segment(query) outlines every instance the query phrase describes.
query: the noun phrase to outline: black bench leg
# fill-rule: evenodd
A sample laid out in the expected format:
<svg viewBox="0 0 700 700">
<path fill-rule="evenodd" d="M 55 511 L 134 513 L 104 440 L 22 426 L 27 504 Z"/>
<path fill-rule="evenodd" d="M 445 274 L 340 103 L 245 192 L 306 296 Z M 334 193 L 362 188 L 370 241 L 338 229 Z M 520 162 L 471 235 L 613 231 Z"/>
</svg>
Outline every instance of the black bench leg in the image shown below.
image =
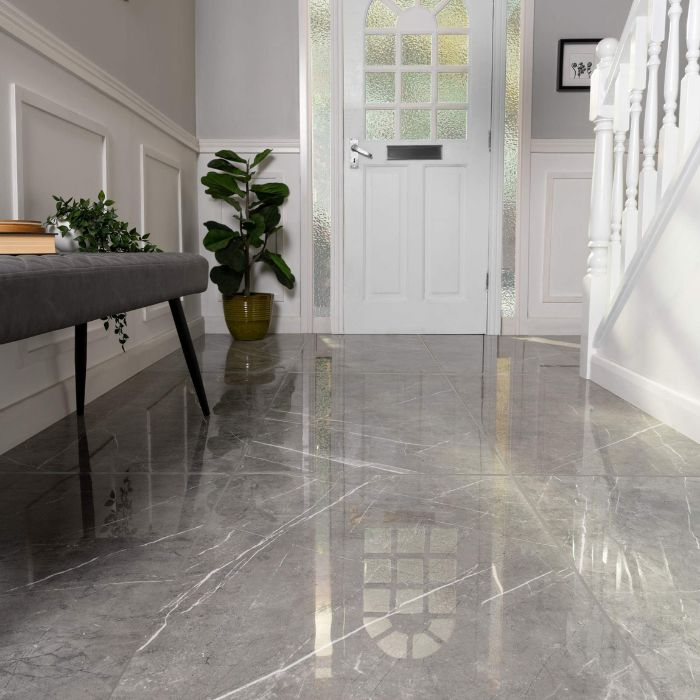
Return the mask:
<svg viewBox="0 0 700 700">
<path fill-rule="evenodd" d="M 209 416 L 210 412 L 197 358 L 192 342 L 189 330 L 180 299 L 178 298 L 169 301 L 172 314 L 178 334 L 182 349 L 199 402 L 202 411 L 205 416 Z"/>
<path fill-rule="evenodd" d="M 75 372 L 76 394 L 76 410 L 78 416 L 84 416 L 86 376 L 87 350 L 87 324 L 75 325 Z"/>
</svg>

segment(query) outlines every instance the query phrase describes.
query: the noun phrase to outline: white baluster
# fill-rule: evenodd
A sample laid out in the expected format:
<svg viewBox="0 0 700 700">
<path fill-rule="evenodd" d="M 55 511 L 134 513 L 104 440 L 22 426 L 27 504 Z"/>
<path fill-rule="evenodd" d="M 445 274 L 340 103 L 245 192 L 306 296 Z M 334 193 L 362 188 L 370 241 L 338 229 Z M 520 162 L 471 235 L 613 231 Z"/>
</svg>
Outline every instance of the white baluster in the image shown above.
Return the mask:
<svg viewBox="0 0 700 700">
<path fill-rule="evenodd" d="M 681 0 L 669 0 L 669 33 L 665 71 L 664 92 L 664 113 L 663 124 L 660 134 L 659 159 L 659 198 L 663 196 L 676 173 L 678 159 L 679 137 L 676 115 L 679 85 L 680 25 L 680 18 L 682 13 Z"/>
<path fill-rule="evenodd" d="M 687 22 L 687 33 L 686 37 L 687 47 L 687 64 L 684 77 L 681 83 L 681 95 L 679 113 L 681 159 L 686 156 L 696 141 L 700 130 L 700 65 L 698 61 L 700 57 L 700 0 L 690 0 Z"/>
<path fill-rule="evenodd" d="M 644 121 L 644 159 L 640 181 L 639 205 L 641 222 L 640 227 L 641 237 L 646 233 L 656 212 L 658 189 L 658 175 L 656 167 L 656 157 L 658 137 L 659 83 L 660 54 L 665 36 L 666 9 L 666 0 L 649 0 L 648 80 Z"/>
<path fill-rule="evenodd" d="M 605 39 L 597 47 L 598 65 L 592 77 L 591 92 L 591 120 L 595 122 L 595 148 L 591 200 L 591 217 L 589 225 L 589 254 L 587 275 L 584 279 L 583 310 L 583 326 L 581 348 L 581 375 L 590 379 L 591 361 L 595 334 L 606 312 L 610 298 L 608 255 L 610 232 L 613 173 L 613 116 L 612 107 L 605 104 L 605 92 L 618 42 L 614 39 Z"/>
<path fill-rule="evenodd" d="M 614 170 L 611 209 L 610 264 L 610 296 L 614 296 L 619 286 L 622 274 L 622 265 L 621 236 L 624 199 L 625 161 L 624 163 L 626 135 L 630 127 L 629 94 L 629 65 L 621 63 L 615 87 L 614 126 Z"/>
<path fill-rule="evenodd" d="M 622 234 L 623 256 L 624 270 L 628 267 L 637 250 L 639 238 L 639 220 L 637 200 L 640 174 L 640 160 L 641 138 L 640 132 L 643 92 L 646 85 L 647 53 L 647 18 L 643 17 L 636 20 L 635 32 L 630 49 L 630 124 L 626 182 L 626 199 L 623 217 Z"/>
</svg>

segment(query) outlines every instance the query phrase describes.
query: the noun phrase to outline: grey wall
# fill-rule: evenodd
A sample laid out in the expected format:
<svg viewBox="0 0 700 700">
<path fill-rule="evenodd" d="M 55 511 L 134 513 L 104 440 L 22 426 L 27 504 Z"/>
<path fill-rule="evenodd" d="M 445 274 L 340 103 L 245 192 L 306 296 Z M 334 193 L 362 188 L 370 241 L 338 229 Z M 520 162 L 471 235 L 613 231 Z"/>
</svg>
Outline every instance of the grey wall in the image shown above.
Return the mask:
<svg viewBox="0 0 700 700">
<path fill-rule="evenodd" d="M 195 0 L 63 0 L 12 0 L 13 4 L 117 78 L 176 122 L 190 131 L 195 133 Z"/>
<path fill-rule="evenodd" d="M 264 139 L 297 139 L 299 135 L 299 43 L 297 2 L 293 0 L 196 0 L 197 30 L 197 107 L 198 137 L 203 138 Z"/>
<path fill-rule="evenodd" d="M 593 138 L 592 126 L 587 120 L 589 93 L 574 93 L 556 92 L 558 41 L 565 38 L 591 38 L 620 37 L 631 6 L 631 0 L 535 0 L 533 82 L 532 137 L 538 139 Z"/>
</svg>

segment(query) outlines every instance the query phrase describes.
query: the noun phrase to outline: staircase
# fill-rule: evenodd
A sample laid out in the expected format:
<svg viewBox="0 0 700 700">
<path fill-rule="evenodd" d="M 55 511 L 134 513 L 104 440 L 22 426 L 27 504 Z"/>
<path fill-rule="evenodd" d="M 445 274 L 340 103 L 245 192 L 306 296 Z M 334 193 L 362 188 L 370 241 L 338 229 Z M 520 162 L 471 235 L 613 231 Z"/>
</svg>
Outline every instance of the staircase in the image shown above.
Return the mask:
<svg viewBox="0 0 700 700">
<path fill-rule="evenodd" d="M 605 39 L 598 45 L 598 65 L 592 77 L 590 117 L 595 126 L 595 150 L 589 240 L 590 252 L 584 286 L 584 324 L 581 355 L 581 374 L 700 442 L 700 142 L 700 0 L 634 0 L 621 40 Z M 686 58 L 681 60 L 681 33 L 685 30 Z"/>
</svg>

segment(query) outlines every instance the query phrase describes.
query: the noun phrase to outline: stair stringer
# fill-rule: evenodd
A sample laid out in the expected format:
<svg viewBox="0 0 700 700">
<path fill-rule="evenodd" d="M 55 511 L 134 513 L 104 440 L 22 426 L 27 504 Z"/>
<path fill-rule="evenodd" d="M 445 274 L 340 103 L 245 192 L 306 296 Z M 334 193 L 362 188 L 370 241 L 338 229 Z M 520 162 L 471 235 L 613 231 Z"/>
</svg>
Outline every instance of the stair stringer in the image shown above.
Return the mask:
<svg viewBox="0 0 700 700">
<path fill-rule="evenodd" d="M 621 287 L 595 337 L 590 379 L 700 443 L 700 140 L 670 187 L 623 280 Z"/>
</svg>

